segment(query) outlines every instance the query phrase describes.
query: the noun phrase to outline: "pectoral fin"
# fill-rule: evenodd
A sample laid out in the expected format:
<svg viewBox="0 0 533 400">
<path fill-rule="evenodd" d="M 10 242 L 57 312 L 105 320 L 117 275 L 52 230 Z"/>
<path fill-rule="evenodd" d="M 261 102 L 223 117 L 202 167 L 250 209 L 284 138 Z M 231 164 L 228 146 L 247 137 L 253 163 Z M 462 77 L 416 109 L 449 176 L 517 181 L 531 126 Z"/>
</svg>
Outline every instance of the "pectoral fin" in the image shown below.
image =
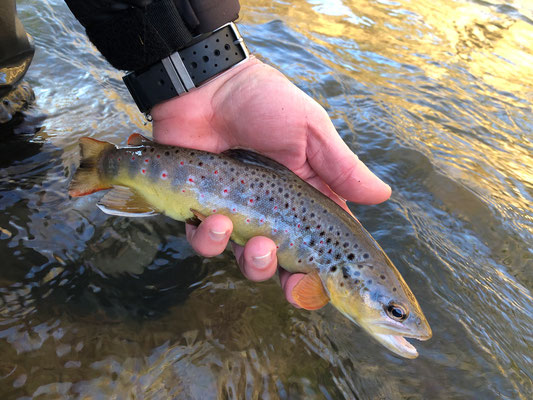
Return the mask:
<svg viewBox="0 0 533 400">
<path fill-rule="evenodd" d="M 187 219 L 185 222 L 188 224 L 196 226 L 199 226 L 201 222 L 202 222 L 205 220 L 206 216 L 196 210 L 191 208 L 190 210 L 193 214 L 193 217 Z"/>
<path fill-rule="evenodd" d="M 324 306 L 329 302 L 329 298 L 326 293 L 321 280 L 317 272 L 313 272 L 308 274 L 296 284 L 292 291 L 292 296 L 296 303 L 296 304 L 305 309 L 310 310 L 315 310 Z"/>
<path fill-rule="evenodd" d="M 104 213 L 111 215 L 131 217 L 142 217 L 153 216 L 159 214 L 158 210 L 147 202 L 141 195 L 126 187 L 122 187 L 116 186 L 101 199 L 97 205 Z"/>
</svg>

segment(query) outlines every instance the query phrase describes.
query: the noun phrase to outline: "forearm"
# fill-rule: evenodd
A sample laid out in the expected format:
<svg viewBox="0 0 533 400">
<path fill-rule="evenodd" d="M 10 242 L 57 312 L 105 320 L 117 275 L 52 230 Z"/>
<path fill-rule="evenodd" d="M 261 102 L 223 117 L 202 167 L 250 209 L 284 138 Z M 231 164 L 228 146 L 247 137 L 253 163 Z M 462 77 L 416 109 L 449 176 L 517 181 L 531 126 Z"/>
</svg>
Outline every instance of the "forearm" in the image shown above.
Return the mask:
<svg viewBox="0 0 533 400">
<path fill-rule="evenodd" d="M 237 0 L 94 0 L 65 0 L 73 13 L 85 28 L 88 36 L 93 43 L 109 62 L 117 69 L 132 71 L 143 69 L 191 43 L 194 37 L 211 31 L 237 18 L 240 7 Z"/>
</svg>

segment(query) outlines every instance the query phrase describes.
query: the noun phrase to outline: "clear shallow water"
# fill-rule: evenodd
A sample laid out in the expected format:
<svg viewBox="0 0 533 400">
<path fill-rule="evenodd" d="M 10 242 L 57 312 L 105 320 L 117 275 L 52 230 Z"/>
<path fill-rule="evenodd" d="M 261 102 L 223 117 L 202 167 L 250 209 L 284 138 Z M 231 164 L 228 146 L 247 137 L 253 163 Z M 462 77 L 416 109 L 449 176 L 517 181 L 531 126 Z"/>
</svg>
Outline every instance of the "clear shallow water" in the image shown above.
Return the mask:
<svg viewBox="0 0 533 400">
<path fill-rule="evenodd" d="M 276 280 L 258 284 L 243 279 L 230 254 L 208 260 L 195 256 L 184 238 L 184 225 L 162 217 L 140 220 L 104 216 L 95 206 L 95 197 L 69 201 L 65 188 L 78 159 L 77 138 L 88 135 L 120 144 L 133 131 L 150 132 L 125 91 L 118 72 L 111 69 L 90 44 L 62 1 L 19 1 L 19 14 L 38 47 L 28 78 L 37 94 L 37 105 L 14 133 L 4 129 L 0 158 L 0 398 L 242 398 L 529 399 L 533 394 L 533 199 L 533 79 L 533 7 L 526 1 L 295 1 L 289 2 L 243 1 L 241 29 L 255 54 L 281 70 L 326 108 L 343 138 L 394 190 L 391 201 L 379 206 L 352 206 L 354 212 L 392 258 L 417 297 L 433 329 L 434 338 L 417 346 L 421 356 L 414 361 L 396 358 L 330 307 L 311 313 L 291 308 L 284 300 Z"/>
</svg>

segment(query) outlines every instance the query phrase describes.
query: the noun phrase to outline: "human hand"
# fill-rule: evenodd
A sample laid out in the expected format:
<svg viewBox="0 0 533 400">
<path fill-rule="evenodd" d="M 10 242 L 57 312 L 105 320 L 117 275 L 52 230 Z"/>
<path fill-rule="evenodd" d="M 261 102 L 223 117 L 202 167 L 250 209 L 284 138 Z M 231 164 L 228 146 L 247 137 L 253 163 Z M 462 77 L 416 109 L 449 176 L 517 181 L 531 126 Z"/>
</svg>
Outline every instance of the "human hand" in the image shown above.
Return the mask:
<svg viewBox="0 0 533 400">
<path fill-rule="evenodd" d="M 362 204 L 375 204 L 385 201 L 390 197 L 391 189 L 369 170 L 348 147 L 339 136 L 325 110 L 278 71 L 254 58 L 251 59 L 190 93 L 158 105 L 152 109 L 154 139 L 161 143 L 199 149 L 217 153 L 235 147 L 252 149 L 285 165 L 300 177 L 330 197 L 349 212 L 344 199 Z M 254 281 L 263 281 L 273 276 L 277 269 L 276 246 L 271 239 L 264 237 L 253 237 L 244 247 L 233 245 L 234 252 L 241 270 L 246 277 Z M 196 252 L 204 256 L 214 256 L 224 252 L 232 231 L 232 220 L 222 215 L 212 215 L 202 222 L 199 227 L 186 226 L 187 237 Z M 291 274 L 280 268 L 280 280 L 287 300 L 293 304 L 292 290 L 304 274 Z"/>
</svg>

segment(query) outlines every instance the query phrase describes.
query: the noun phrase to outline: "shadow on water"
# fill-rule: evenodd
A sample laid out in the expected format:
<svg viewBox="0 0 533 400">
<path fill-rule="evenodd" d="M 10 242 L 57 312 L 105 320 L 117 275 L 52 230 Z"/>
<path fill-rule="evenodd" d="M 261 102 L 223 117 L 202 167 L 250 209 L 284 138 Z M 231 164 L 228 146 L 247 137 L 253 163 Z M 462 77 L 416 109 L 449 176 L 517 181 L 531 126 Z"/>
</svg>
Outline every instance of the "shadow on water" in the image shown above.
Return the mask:
<svg viewBox="0 0 533 400">
<path fill-rule="evenodd" d="M 397 359 L 330 306 L 312 313 L 288 306 L 276 280 L 253 284 L 242 277 L 230 253 L 208 260 L 195 256 L 185 239 L 183 224 L 165 218 L 131 219 L 105 216 L 94 206 L 99 195 L 70 200 L 66 188 L 78 160 L 77 140 L 84 135 L 119 143 L 133 131 L 150 132 L 120 82 L 120 73 L 111 69 L 92 47 L 62 1 L 23 0 L 18 3 L 21 19 L 36 41 L 37 53 L 27 78 L 36 92 L 37 105 L 0 133 L 0 398 L 209 398 L 444 399 L 530 399 L 533 392 L 532 274 L 533 210 L 531 81 L 526 78 L 533 75 L 533 11 L 525 2 L 365 1 L 242 1 L 241 27 L 253 52 L 279 69 L 326 108 L 344 141 L 395 190 L 390 201 L 375 207 L 351 205 L 353 211 L 391 257 L 419 300 L 435 334 L 430 341 L 416 344 L 421 356 L 415 360 Z"/>
</svg>

